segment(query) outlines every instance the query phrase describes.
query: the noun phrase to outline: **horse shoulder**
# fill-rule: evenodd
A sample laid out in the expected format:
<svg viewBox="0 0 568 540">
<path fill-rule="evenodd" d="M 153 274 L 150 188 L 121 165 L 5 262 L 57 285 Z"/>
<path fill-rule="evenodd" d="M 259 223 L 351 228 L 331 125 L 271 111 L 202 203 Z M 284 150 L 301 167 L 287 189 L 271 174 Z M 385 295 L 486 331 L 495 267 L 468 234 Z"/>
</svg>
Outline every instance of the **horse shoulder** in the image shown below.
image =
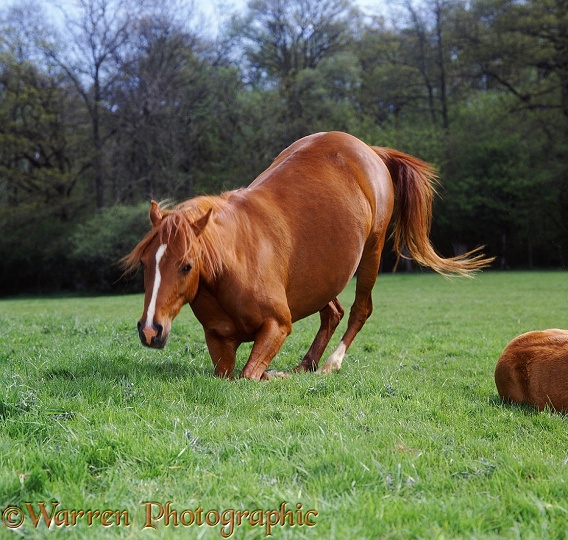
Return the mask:
<svg viewBox="0 0 568 540">
<path fill-rule="evenodd" d="M 234 320 L 227 311 L 223 308 L 216 295 L 205 287 L 201 287 L 198 294 L 191 304 L 191 308 L 198 320 L 205 329 L 219 336 L 230 339 L 236 339 L 239 333 Z"/>
</svg>

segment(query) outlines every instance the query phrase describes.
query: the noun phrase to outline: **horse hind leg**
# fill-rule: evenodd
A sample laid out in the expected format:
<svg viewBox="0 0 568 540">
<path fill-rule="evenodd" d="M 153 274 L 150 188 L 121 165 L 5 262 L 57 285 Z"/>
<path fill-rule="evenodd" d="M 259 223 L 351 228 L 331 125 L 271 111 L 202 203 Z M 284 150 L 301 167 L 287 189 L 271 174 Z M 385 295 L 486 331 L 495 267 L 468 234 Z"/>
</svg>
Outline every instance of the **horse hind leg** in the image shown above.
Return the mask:
<svg viewBox="0 0 568 540">
<path fill-rule="evenodd" d="M 358 333 L 372 313 L 373 308 L 372 299 L 372 290 L 377 278 L 384 239 L 382 241 L 369 243 L 365 249 L 361 261 L 357 270 L 357 280 L 355 300 L 350 312 L 347 329 L 338 346 L 317 372 L 323 374 L 328 374 L 341 369 L 343 359 L 349 347 Z"/>
<path fill-rule="evenodd" d="M 320 312 L 320 327 L 311 346 L 301 362 L 294 370 L 295 372 L 310 371 L 314 371 L 317 369 L 320 359 L 332 336 L 344 315 L 344 310 L 338 299 L 334 297 Z"/>
</svg>

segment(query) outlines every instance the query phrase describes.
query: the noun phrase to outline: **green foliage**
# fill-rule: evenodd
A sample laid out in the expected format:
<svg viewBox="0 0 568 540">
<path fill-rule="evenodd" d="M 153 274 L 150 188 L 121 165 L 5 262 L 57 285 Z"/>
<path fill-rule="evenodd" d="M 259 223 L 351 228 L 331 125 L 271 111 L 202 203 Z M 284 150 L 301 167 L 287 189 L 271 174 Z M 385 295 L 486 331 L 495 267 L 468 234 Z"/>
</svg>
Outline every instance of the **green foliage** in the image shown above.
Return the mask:
<svg viewBox="0 0 568 540">
<path fill-rule="evenodd" d="M 133 284 L 121 278 L 120 259 L 129 253 L 149 229 L 148 211 L 149 203 L 134 206 L 117 206 L 100 211 L 87 220 L 76 223 L 63 222 L 50 218 L 9 229 L 0 240 L 0 250 L 3 254 L 1 293 L 8 294 L 18 291 L 29 292 L 40 292 L 46 290 L 124 290 Z"/>
<path fill-rule="evenodd" d="M 182 200 L 203 193 L 211 194 L 248 185 L 288 144 L 312 132 L 345 130 L 372 144 L 397 148 L 434 163 L 440 170 L 442 200 L 436 204 L 432 233 L 444 253 L 484 244 L 506 266 L 565 266 L 568 247 L 568 97 L 566 10 L 561 1 L 461 0 L 407 1 L 392 10 L 395 25 L 378 16 L 365 18 L 351 0 L 260 0 L 251 2 L 220 29 L 218 40 L 206 36 L 173 2 L 148 2 L 124 19 L 126 0 L 86 0 L 67 22 L 74 35 L 59 37 L 39 5 L 14 5 L 0 11 L 0 243 L 10 264 L 0 268 L 1 293 L 116 282 L 108 272 L 111 256 L 113 239 L 101 239 L 99 263 L 91 261 L 93 249 L 78 250 L 72 258 L 66 248 L 79 225 L 92 218 L 94 209 L 116 204 L 135 206 L 148 198 Z M 96 24 L 89 25 L 89 9 L 104 7 Z"/>
<path fill-rule="evenodd" d="M 170 342 L 161 352 L 141 347 L 134 324 L 142 309 L 142 295 L 99 298 L 0 300 L 3 339 L 0 343 L 0 463 L 0 510 L 27 502 L 61 502 L 60 508 L 129 510 L 131 526 L 103 528 L 99 522 L 48 529 L 42 522 L 35 531 L 29 518 L 18 532 L 27 537 L 77 537 L 220 538 L 221 525 L 183 527 L 156 521 L 156 529 L 144 529 L 144 501 L 171 502 L 174 509 L 278 509 L 283 501 L 318 511 L 314 526 L 274 527 L 274 538 L 488 538 L 562 538 L 568 526 L 566 479 L 566 416 L 547 411 L 540 413 L 529 407 L 504 405 L 498 397 L 492 376 L 496 360 L 509 340 L 524 331 L 563 325 L 568 282 L 564 272 L 512 273 L 482 273 L 474 280 L 446 280 L 434 275 L 381 275 L 376 285 L 374 303 L 377 309 L 351 347 L 339 373 L 327 377 L 297 373 L 290 379 L 264 383 L 216 380 L 199 323 L 184 309 L 174 322 Z M 272 365 L 288 371 L 298 363 L 319 328 L 318 316 L 299 322 Z M 244 524 L 235 529 L 234 539 L 265 538 L 265 529 Z M 353 301 L 353 284 L 340 297 L 346 307 Z M 238 368 L 244 365 L 247 351 L 239 352 Z M 329 352 L 346 326 L 343 320 Z M 9 531 L 0 523 L 0 536 L 8 537 Z"/>
<path fill-rule="evenodd" d="M 72 158 L 73 136 L 71 132 L 73 128 L 69 114 L 74 110 L 76 104 L 68 95 L 60 77 L 53 77 L 27 61 L 17 59 L 10 51 L 0 55 L 0 165 L 0 203 L 5 209 L 0 220 L 18 224 L 28 219 L 30 215 L 42 214 L 66 219 L 74 213 L 80 201 L 77 187 L 78 177 L 82 172 L 80 159 Z"/>
<path fill-rule="evenodd" d="M 135 207 L 125 206 L 115 206 L 99 212 L 92 218 L 77 226 L 75 231 L 71 238 L 72 246 L 72 254 L 77 260 L 84 261 L 89 264 L 111 264 L 116 261 L 135 246 L 149 229 L 148 210 L 150 205 L 144 204 Z"/>
<path fill-rule="evenodd" d="M 76 285 L 75 280 L 75 267 L 69 264 L 69 244 L 68 240 L 69 224 L 53 218 L 45 217 L 39 221 L 15 227 L 6 227 L 0 239 L 0 252 L 2 256 L 0 294 L 13 294 L 17 292 L 31 292 L 38 293 L 44 290 L 55 290 L 74 289 Z"/>
<path fill-rule="evenodd" d="M 436 207 L 436 235 L 449 241 L 471 245 L 480 237 L 485 238 L 500 258 L 500 263 L 504 268 L 512 258 L 523 261 L 525 265 L 532 266 L 531 249 L 537 246 L 561 246 L 561 238 L 558 232 L 560 214 L 558 185 L 543 171 L 549 168 L 548 157 L 539 126 L 525 113 L 526 126 L 532 126 L 532 132 L 524 131 L 506 111 L 511 101 L 510 96 L 480 95 L 456 111 L 455 124 L 445 146 L 448 158 L 442 163 L 442 199 Z M 557 261 L 558 253 L 551 250 L 549 264 Z"/>
</svg>

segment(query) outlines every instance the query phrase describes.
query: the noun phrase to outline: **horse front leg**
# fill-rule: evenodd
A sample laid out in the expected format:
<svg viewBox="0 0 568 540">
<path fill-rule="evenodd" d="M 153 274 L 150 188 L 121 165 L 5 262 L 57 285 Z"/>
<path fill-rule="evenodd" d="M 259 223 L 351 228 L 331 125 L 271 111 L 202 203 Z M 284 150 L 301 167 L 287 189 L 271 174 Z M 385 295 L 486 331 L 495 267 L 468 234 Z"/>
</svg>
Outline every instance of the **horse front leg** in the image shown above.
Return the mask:
<svg viewBox="0 0 568 540">
<path fill-rule="evenodd" d="M 266 372 L 266 369 L 283 344 L 286 338 L 291 332 L 291 323 L 285 324 L 280 323 L 274 319 L 269 319 L 263 323 L 256 335 L 251 353 L 241 375 L 244 378 L 259 380 L 272 378 L 270 374 Z"/>
<path fill-rule="evenodd" d="M 210 356 L 213 362 L 214 366 L 215 375 L 224 378 L 232 378 L 236 360 L 236 352 L 240 343 L 234 340 L 219 337 L 216 333 L 205 330 L 205 337 Z"/>
</svg>

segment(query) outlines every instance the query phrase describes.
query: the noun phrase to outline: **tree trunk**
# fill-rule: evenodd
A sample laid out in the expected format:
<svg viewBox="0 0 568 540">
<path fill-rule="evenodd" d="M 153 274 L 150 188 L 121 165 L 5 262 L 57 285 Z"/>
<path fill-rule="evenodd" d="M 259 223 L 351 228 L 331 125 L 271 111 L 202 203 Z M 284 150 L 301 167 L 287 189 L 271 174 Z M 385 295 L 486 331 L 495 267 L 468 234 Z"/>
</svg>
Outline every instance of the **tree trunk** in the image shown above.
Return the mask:
<svg viewBox="0 0 568 540">
<path fill-rule="evenodd" d="M 436 26 L 436 37 L 438 53 L 438 62 L 440 73 L 440 97 L 442 112 L 442 121 L 444 130 L 448 130 L 449 126 L 448 113 L 447 96 L 446 65 L 444 57 L 444 48 L 442 30 L 442 6 L 439 0 L 437 0 L 435 4 Z"/>
<path fill-rule="evenodd" d="M 102 209 L 104 206 L 104 181 L 102 169 L 102 142 L 100 132 L 100 101 L 101 101 L 99 76 L 97 68 L 94 84 L 94 101 L 92 109 L 93 142 L 94 148 L 94 162 L 93 162 L 95 186 L 96 202 L 97 209 Z"/>
</svg>

